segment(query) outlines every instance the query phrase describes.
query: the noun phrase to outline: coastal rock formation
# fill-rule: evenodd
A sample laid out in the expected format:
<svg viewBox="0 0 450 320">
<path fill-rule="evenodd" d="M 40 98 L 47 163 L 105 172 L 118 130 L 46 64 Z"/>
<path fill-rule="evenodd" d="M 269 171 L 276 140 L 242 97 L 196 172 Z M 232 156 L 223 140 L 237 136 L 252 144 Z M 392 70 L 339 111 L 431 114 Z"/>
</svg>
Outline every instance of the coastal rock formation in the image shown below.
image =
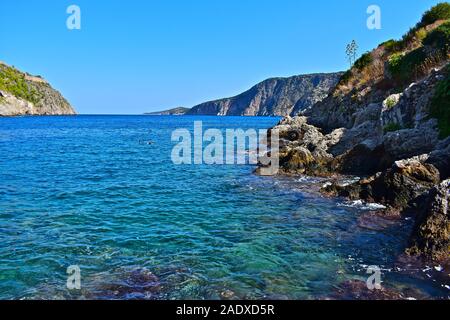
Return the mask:
<svg viewBox="0 0 450 320">
<path fill-rule="evenodd" d="M 63 96 L 59 92 L 52 88 L 46 80 L 40 77 L 29 75 L 18 70 L 3 63 L 0 63 L 0 116 L 40 115 L 75 115 L 75 111 Z"/>
<path fill-rule="evenodd" d="M 234 97 L 207 102 L 193 107 L 187 114 L 194 115 L 244 116 L 281 116 L 296 115 L 301 111 L 309 108 L 313 105 L 327 96 L 330 91 L 337 83 L 343 73 L 332 73 L 328 74 L 315 74 L 295 76 L 287 78 L 274 78 L 263 81 L 242 94 Z"/>
<path fill-rule="evenodd" d="M 320 175 L 337 172 L 345 174 L 366 175 L 371 175 L 389 168 L 396 161 L 431 152 L 431 157 L 441 171 L 445 171 L 450 148 L 443 141 L 439 140 L 438 120 L 430 117 L 430 102 L 434 96 L 427 92 L 433 92 L 440 80 L 448 77 L 448 68 L 442 66 L 439 70 L 433 69 L 430 75 L 421 80 L 414 86 L 416 92 L 426 92 L 427 99 L 422 95 L 403 94 L 398 96 L 397 104 L 388 109 L 383 108 L 384 100 L 377 103 L 372 102 L 365 107 L 361 107 L 353 116 L 355 125 L 349 128 L 335 128 L 314 126 L 314 116 L 306 116 L 309 111 L 302 116 L 284 119 L 271 130 L 279 129 L 281 142 L 280 161 L 282 170 L 291 173 Z M 309 150 L 312 157 L 307 157 L 307 164 L 300 163 L 296 154 L 300 147 Z M 394 118 L 393 113 L 399 119 L 393 130 L 386 123 Z M 287 133 L 297 132 L 296 136 L 286 137 Z M 412 91 L 411 86 L 404 91 Z M 302 154 L 308 154 L 304 150 L 300 150 Z M 445 177 L 450 173 L 443 172 Z"/>
<path fill-rule="evenodd" d="M 340 185 L 336 182 L 329 183 L 323 190 L 325 194 L 380 203 L 387 207 L 384 213 L 388 215 L 406 214 L 416 219 L 417 225 L 412 236 L 414 244 L 411 253 L 423 253 L 432 258 L 450 256 L 450 236 L 447 209 L 449 184 L 443 180 L 450 177 L 450 50 L 450 40 L 448 36 L 450 28 L 450 4 L 444 3 L 433 8 L 425 14 L 422 20 L 399 41 L 389 40 L 372 51 L 364 54 L 343 76 L 327 97 L 296 117 L 282 120 L 273 130 L 278 129 L 280 133 L 280 173 L 316 175 L 332 177 L 341 174 L 363 176 L 358 182 L 347 185 Z"/>
<path fill-rule="evenodd" d="M 283 173 L 297 173 L 311 175 L 326 175 L 329 171 L 329 166 L 334 158 L 327 151 L 329 147 L 337 142 L 339 138 L 339 134 L 334 133 L 327 135 L 323 135 L 317 127 L 307 124 L 307 117 L 288 117 L 284 119 L 275 127 L 271 130 L 277 130 L 280 138 L 280 168 Z"/>
</svg>

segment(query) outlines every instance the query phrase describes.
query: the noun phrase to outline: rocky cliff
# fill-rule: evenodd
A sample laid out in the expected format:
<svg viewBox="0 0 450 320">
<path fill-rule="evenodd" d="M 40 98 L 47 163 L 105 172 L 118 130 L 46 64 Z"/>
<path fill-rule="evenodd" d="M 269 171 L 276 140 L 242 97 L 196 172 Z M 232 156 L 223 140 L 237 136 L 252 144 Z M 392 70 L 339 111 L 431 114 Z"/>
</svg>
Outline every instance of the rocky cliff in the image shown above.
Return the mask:
<svg viewBox="0 0 450 320">
<path fill-rule="evenodd" d="M 331 73 L 329 74 L 315 74 L 295 76 L 287 78 L 275 78 L 266 80 L 258 84 L 247 91 L 237 96 L 230 98 L 207 102 L 194 107 L 186 114 L 197 115 L 243 116 L 281 116 L 294 115 L 301 111 L 310 107 L 327 96 L 331 89 L 335 86 L 343 73 Z"/>
<path fill-rule="evenodd" d="M 342 185 L 330 177 L 330 183 L 322 190 L 326 194 L 380 203 L 386 206 L 385 215 L 408 215 L 416 218 L 416 226 L 411 238 L 411 246 L 406 252 L 434 259 L 450 259 L 450 223 L 448 206 L 450 167 L 450 4 L 444 3 L 436 6 L 424 14 L 423 19 L 399 41 L 389 40 L 372 51 L 365 54 L 341 78 L 338 84 L 327 97 L 296 117 L 283 119 L 273 130 L 278 130 L 280 137 L 280 167 L 282 173 L 316 175 L 332 177 L 342 174 L 364 176 L 358 182 Z"/>
<path fill-rule="evenodd" d="M 74 115 L 75 111 L 63 96 L 59 92 L 52 88 L 46 80 L 40 77 L 30 75 L 0 62 L 0 116 L 40 115 Z"/>
</svg>

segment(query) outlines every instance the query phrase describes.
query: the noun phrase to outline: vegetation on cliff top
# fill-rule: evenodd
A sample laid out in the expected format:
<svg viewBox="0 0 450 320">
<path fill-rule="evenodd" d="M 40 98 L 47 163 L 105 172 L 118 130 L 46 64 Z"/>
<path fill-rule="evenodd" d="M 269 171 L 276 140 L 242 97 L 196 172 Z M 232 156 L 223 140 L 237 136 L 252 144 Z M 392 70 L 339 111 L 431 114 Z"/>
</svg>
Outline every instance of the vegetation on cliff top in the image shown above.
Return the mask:
<svg viewBox="0 0 450 320">
<path fill-rule="evenodd" d="M 434 48 L 440 51 L 444 54 L 448 53 L 450 44 L 450 22 L 446 22 L 440 26 L 436 29 L 429 33 L 423 41 L 423 44 Z"/>
<path fill-rule="evenodd" d="M 450 22 L 446 22 L 430 32 L 426 34 L 422 41 L 423 45 L 409 52 L 404 53 L 404 52 L 393 53 L 388 60 L 388 68 L 394 80 L 401 84 L 407 83 L 407 82 L 418 78 L 424 74 L 433 66 L 438 65 L 447 58 L 450 41 Z"/>
<path fill-rule="evenodd" d="M 436 5 L 426 12 L 424 14 L 421 21 L 418 25 L 418 27 L 422 27 L 433 23 L 438 20 L 443 20 L 450 19 L 450 5 L 448 2 L 444 2 Z"/>
<path fill-rule="evenodd" d="M 36 104 L 40 101 L 41 98 L 39 93 L 26 81 L 26 74 L 23 73 L 12 67 L 2 64 L 0 64 L 0 90 L 5 91 L 15 96 L 15 97 L 23 99 Z"/>
<path fill-rule="evenodd" d="M 412 82 L 427 74 L 430 69 L 440 66 L 448 60 L 450 39 L 450 4 L 446 2 L 436 5 L 425 13 L 420 21 L 403 36 L 401 40 L 389 40 L 383 43 L 376 49 L 371 52 L 364 53 L 341 78 L 338 86 L 335 93 L 348 92 L 366 85 L 373 85 L 379 81 L 383 87 L 401 89 Z"/>
</svg>

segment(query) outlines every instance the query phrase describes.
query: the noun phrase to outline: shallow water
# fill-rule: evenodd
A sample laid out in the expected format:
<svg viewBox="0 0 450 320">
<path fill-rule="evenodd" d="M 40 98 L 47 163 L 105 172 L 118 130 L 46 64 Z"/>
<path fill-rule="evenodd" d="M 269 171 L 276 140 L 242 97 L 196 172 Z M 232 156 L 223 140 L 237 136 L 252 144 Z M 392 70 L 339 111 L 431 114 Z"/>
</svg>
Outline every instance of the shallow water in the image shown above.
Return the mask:
<svg viewBox="0 0 450 320">
<path fill-rule="evenodd" d="M 309 179 L 259 177 L 252 174 L 253 166 L 211 166 L 203 165 L 177 166 L 171 163 L 171 132 L 177 128 L 193 129 L 193 120 L 203 120 L 205 127 L 221 128 L 267 128 L 276 124 L 278 118 L 117 116 L 79 116 L 75 117 L 40 117 L 0 118 L 0 299 L 38 298 L 63 299 L 94 298 L 123 299 L 143 298 L 158 299 L 268 298 L 281 299 L 306 299 L 326 297 L 342 282 L 349 279 L 366 280 L 366 265 L 378 265 L 384 269 L 383 282 L 394 288 L 413 288 L 428 297 L 446 297 L 449 290 L 420 270 L 403 273 L 390 270 L 405 246 L 410 223 L 389 223 L 381 228 L 361 227 L 360 218 L 368 213 L 367 209 L 322 197 L 312 188 L 318 183 Z M 82 291 L 70 292 L 66 289 L 66 267 L 79 264 L 82 276 Z"/>
</svg>

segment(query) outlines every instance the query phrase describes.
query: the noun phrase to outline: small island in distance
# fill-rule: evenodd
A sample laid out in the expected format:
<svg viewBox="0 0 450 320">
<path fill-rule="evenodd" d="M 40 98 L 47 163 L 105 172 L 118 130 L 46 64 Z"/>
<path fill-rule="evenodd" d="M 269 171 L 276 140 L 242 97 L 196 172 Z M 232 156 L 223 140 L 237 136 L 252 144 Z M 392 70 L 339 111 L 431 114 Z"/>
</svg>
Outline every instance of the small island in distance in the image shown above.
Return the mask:
<svg viewBox="0 0 450 320">
<path fill-rule="evenodd" d="M 191 109 L 189 108 L 181 107 L 177 107 L 168 110 L 162 111 L 152 112 L 144 113 L 144 115 L 184 115 Z"/>
</svg>

